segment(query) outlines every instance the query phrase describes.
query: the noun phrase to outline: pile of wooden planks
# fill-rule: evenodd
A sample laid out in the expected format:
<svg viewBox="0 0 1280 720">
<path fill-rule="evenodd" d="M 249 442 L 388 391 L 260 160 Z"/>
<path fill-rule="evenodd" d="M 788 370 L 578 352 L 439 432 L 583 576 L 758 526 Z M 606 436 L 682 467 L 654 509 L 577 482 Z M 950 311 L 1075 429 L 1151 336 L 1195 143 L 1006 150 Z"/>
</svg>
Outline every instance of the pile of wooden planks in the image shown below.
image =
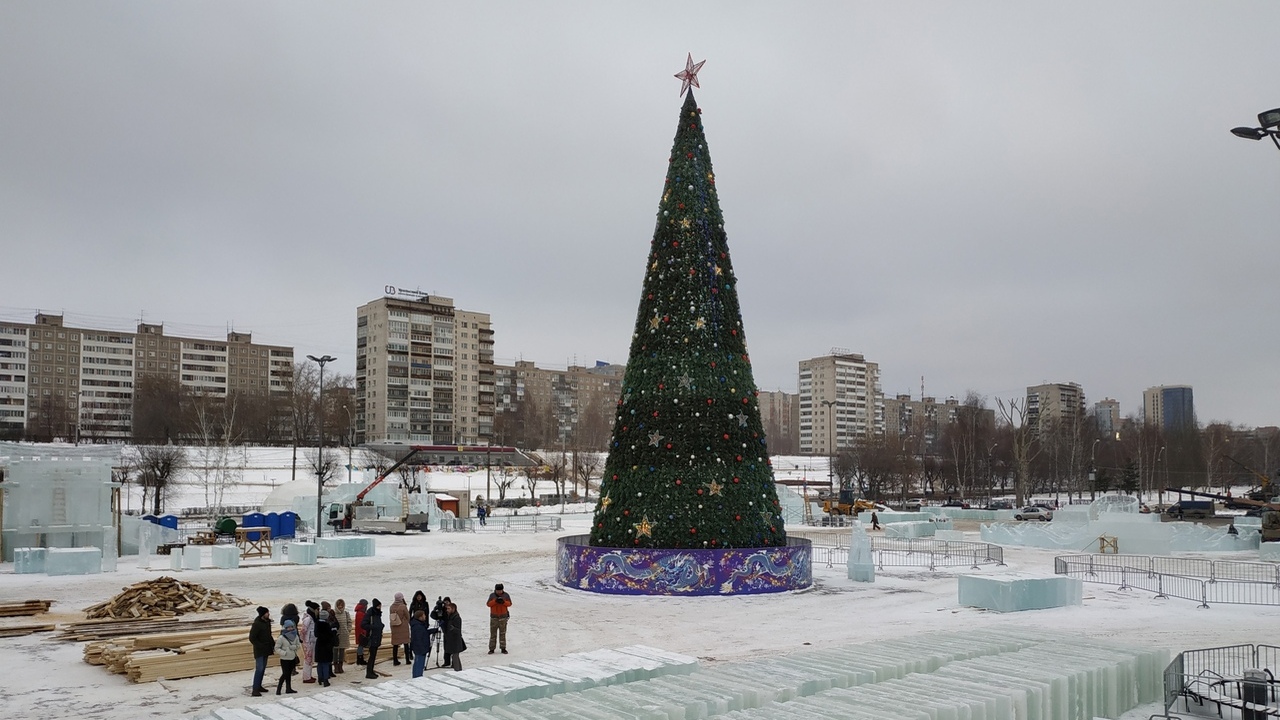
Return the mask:
<svg viewBox="0 0 1280 720">
<path fill-rule="evenodd" d="M 87 643 L 84 652 L 85 662 L 104 666 L 113 673 L 124 674 L 133 682 L 149 682 L 161 679 L 177 679 L 254 669 L 253 648 L 248 641 L 248 622 L 241 621 L 240 627 L 226 629 L 179 632 L 126 637 Z"/>
<path fill-rule="evenodd" d="M 138 583 L 128 587 L 111 599 L 85 609 L 88 618 L 130 618 L 134 619 L 177 616 L 185 613 L 215 611 L 250 605 L 250 601 L 193 583 L 184 582 L 167 576 Z"/>
<path fill-rule="evenodd" d="M 23 602 L 12 602 L 0 603 L 0 617 L 6 617 L 29 616 L 47 612 L 54 601 L 48 600 L 28 600 Z"/>
<path fill-rule="evenodd" d="M 236 627 L 248 627 L 251 622 L 249 618 L 223 617 L 181 621 L 176 618 L 159 618 L 136 620 L 92 620 L 62 624 L 57 639 L 69 641 L 92 641 L 129 636 L 198 631 L 206 631 Z"/>
<path fill-rule="evenodd" d="M 0 638 L 24 636 L 38 632 L 46 632 L 55 630 L 56 626 L 54 623 L 39 623 L 37 624 L 28 624 L 5 626 L 0 626 Z"/>
</svg>

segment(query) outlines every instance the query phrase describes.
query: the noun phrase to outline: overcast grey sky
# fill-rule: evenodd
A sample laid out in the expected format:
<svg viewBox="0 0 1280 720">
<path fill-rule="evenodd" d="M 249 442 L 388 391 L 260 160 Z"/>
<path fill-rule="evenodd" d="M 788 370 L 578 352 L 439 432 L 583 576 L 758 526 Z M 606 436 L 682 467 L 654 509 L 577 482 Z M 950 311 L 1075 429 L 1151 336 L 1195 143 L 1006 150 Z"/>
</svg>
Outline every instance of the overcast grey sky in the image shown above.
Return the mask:
<svg viewBox="0 0 1280 720">
<path fill-rule="evenodd" d="M 68 321 L 130 328 L 140 315 L 175 332 L 220 337 L 229 325 L 299 352 L 336 354 L 340 371 L 354 371 L 354 310 L 389 284 L 453 297 L 459 307 L 492 313 L 499 362 L 522 358 L 547 366 L 626 360 L 649 243 L 679 109 L 679 72 L 688 52 L 705 63 L 698 92 L 759 387 L 796 392 L 797 362 L 841 346 L 881 364 L 884 392 L 954 396 L 1014 397 L 1040 382 L 1080 382 L 1090 403 L 1109 395 L 1129 414 L 1151 384 L 1192 384 L 1200 419 L 1280 425 L 1277 314 L 1280 303 L 1280 151 L 1228 134 L 1280 102 L 1272 55 L 1280 13 L 1276 2 L 825 2 L 821 3 L 57 2 L 10 0 L 0 13 L 0 318 L 30 322 L 36 309 L 67 313 Z"/>
</svg>

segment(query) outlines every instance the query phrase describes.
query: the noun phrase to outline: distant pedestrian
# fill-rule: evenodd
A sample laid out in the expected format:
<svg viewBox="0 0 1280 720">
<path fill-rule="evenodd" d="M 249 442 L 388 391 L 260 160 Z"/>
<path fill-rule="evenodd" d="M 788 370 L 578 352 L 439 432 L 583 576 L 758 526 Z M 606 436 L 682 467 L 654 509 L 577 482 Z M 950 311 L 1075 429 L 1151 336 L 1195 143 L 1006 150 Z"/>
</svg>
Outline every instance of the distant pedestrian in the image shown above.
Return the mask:
<svg viewBox="0 0 1280 720">
<path fill-rule="evenodd" d="M 873 530 L 880 530 L 881 528 L 879 523 L 877 511 L 873 510 L 871 514 L 871 521 Z"/>
<path fill-rule="evenodd" d="M 462 633 L 462 620 L 454 603 L 448 603 L 446 607 L 446 621 L 444 627 L 444 651 L 450 656 L 452 668 L 456 671 L 462 670 L 460 654 L 467 649 Z"/>
<path fill-rule="evenodd" d="M 391 631 L 391 637 L 393 660 L 393 665 L 400 665 L 399 652 L 403 645 L 407 663 L 412 660 L 409 644 L 410 639 L 409 614 L 408 607 L 405 601 L 403 593 L 396 592 L 394 600 L 389 609 L 389 623 Z"/>
<path fill-rule="evenodd" d="M 369 652 L 367 661 L 366 674 L 366 679 L 376 679 L 378 676 L 375 670 L 376 656 L 378 648 L 382 644 L 384 625 L 382 618 L 382 606 L 378 599 L 374 598 L 365 612 L 363 620 L 367 646 Z"/>
<path fill-rule="evenodd" d="M 423 675 L 426 660 L 430 653 L 431 634 L 429 630 L 426 610 L 418 609 L 414 613 L 410 621 L 411 633 L 411 645 L 414 655 L 412 670 L 412 677 L 417 678 Z"/>
<path fill-rule="evenodd" d="M 280 696 L 282 687 L 287 695 L 296 693 L 291 684 L 291 678 L 296 669 L 298 662 L 298 655 L 301 645 L 294 620 L 283 620 L 282 625 L 282 631 L 275 644 L 275 652 L 280 662 L 281 676 L 277 684 L 276 694 Z"/>
<path fill-rule="evenodd" d="M 354 620 L 354 626 L 356 649 L 356 662 L 357 666 L 361 666 L 365 665 L 365 652 L 367 645 L 367 633 L 365 629 L 364 619 L 368 604 L 367 600 L 361 598 L 356 605 Z"/>
<path fill-rule="evenodd" d="M 336 637 L 336 627 L 330 624 L 329 611 L 320 609 L 314 626 L 315 638 L 315 654 L 318 684 L 325 687 L 330 686 L 330 680 L 332 673 L 332 663 Z"/>
<path fill-rule="evenodd" d="M 332 618 L 337 627 L 337 642 L 334 649 L 334 674 L 344 674 L 344 664 L 347 650 L 351 644 L 351 636 L 353 619 L 351 614 L 346 608 L 345 601 L 340 598 L 335 602 Z"/>
<path fill-rule="evenodd" d="M 503 583 L 497 583 L 486 603 L 490 610 L 490 621 L 489 626 L 490 632 L 488 648 L 488 654 L 494 654 L 495 648 L 500 647 L 502 654 L 508 654 L 507 643 L 507 627 L 509 619 L 509 609 L 512 604 L 511 596 L 505 592 Z"/>
<path fill-rule="evenodd" d="M 271 622 L 268 608 L 260 606 L 257 609 L 257 616 L 253 622 L 249 634 L 249 640 L 253 649 L 255 665 L 251 694 L 256 698 L 268 692 L 262 685 L 268 658 L 272 655 L 274 648 L 274 641 L 271 630 Z"/>
<path fill-rule="evenodd" d="M 477 516 L 479 525 L 484 526 L 486 525 L 487 508 L 482 504 L 477 507 Z"/>
</svg>

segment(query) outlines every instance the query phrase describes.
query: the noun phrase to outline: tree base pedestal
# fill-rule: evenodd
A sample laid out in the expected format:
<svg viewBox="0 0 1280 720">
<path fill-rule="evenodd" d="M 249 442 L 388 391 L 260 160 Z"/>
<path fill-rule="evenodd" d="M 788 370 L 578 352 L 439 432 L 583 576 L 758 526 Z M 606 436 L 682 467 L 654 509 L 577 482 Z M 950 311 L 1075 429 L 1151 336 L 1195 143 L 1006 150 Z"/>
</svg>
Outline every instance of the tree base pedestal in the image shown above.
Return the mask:
<svg viewBox="0 0 1280 720">
<path fill-rule="evenodd" d="M 590 546 L 588 534 L 561 537 L 558 541 L 557 564 L 557 581 L 566 587 L 606 594 L 688 596 L 695 595 L 735 595 L 785 592 L 809 587 L 812 583 L 811 542 L 807 539 L 789 538 L 786 547 L 702 549 L 615 548 Z"/>
</svg>

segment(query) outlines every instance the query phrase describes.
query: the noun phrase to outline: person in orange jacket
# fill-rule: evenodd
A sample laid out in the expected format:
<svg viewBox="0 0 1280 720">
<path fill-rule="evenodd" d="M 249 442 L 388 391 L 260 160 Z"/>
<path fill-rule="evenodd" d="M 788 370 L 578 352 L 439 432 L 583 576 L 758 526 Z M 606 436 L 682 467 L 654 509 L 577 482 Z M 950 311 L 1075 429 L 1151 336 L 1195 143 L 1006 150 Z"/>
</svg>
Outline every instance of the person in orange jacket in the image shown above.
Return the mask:
<svg viewBox="0 0 1280 720">
<path fill-rule="evenodd" d="M 509 617 L 509 608 L 512 603 L 510 595 L 505 592 L 503 584 L 498 583 L 486 602 L 490 610 L 490 625 L 489 654 L 493 654 L 496 648 L 500 647 L 502 654 L 508 654 L 506 634 Z"/>
</svg>

